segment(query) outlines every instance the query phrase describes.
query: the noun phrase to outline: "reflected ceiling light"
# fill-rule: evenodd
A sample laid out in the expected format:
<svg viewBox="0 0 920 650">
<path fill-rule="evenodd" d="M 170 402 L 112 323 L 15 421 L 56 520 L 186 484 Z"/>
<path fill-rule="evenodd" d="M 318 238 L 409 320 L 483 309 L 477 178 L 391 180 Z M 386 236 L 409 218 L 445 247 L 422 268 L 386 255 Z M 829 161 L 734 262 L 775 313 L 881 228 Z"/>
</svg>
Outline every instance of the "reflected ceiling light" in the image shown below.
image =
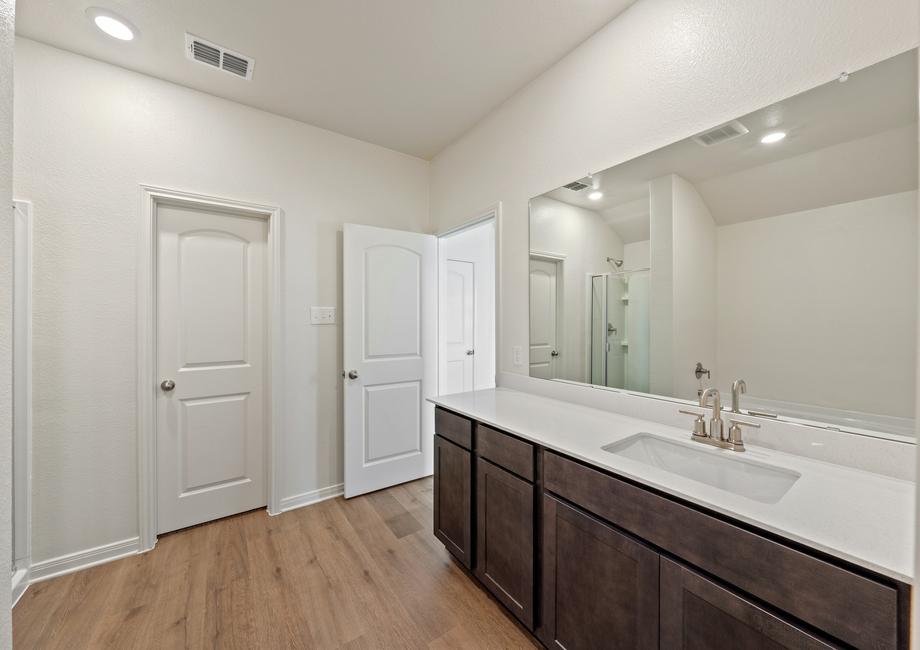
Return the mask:
<svg viewBox="0 0 920 650">
<path fill-rule="evenodd" d="M 777 131 L 766 134 L 762 137 L 760 141 L 764 144 L 770 144 L 778 142 L 782 140 L 786 137 L 786 133 L 782 131 Z"/>
<path fill-rule="evenodd" d="M 595 177 L 592 173 L 587 174 L 588 183 L 593 190 L 587 195 L 589 200 L 596 201 L 603 197 L 603 194 L 600 190 L 600 183 L 599 179 Z"/>
<path fill-rule="evenodd" d="M 95 7 L 88 8 L 86 13 L 92 20 L 96 27 L 109 36 L 118 40 L 125 41 L 130 41 L 134 39 L 136 35 L 136 30 L 128 21 L 117 15 L 107 10 Z"/>
</svg>

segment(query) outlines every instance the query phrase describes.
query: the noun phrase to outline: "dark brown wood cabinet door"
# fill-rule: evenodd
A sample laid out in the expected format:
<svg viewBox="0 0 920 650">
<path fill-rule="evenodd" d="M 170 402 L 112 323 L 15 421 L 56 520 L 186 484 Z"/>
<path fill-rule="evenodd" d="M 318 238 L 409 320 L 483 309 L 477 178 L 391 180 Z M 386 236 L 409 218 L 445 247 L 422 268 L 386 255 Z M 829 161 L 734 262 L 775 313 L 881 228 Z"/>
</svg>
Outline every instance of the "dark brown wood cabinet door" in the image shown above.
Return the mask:
<svg viewBox="0 0 920 650">
<path fill-rule="evenodd" d="M 660 633 L 661 647 L 677 650 L 722 650 L 729 647 L 751 650 L 778 650 L 786 648 L 800 650 L 823 649 L 836 647 L 728 590 L 681 564 L 661 558 Z"/>
<path fill-rule="evenodd" d="M 534 608 L 534 486 L 484 459 L 477 458 L 477 560 L 475 574 L 490 591 L 529 628 L 533 630 Z"/>
<path fill-rule="evenodd" d="M 587 514 L 548 495 L 543 495 L 543 513 L 542 640 L 549 647 L 570 650 L 602 648 L 657 649 L 659 626 L 659 557 L 658 553 Z"/>
<path fill-rule="evenodd" d="M 902 613 L 908 607 L 907 593 L 884 581 L 871 578 L 777 541 L 747 528 L 703 512 L 552 452 L 545 452 L 543 466 L 545 488 L 637 537 L 767 604 L 853 647 L 877 650 L 906 650 L 908 645 L 907 620 Z"/>
<path fill-rule="evenodd" d="M 468 568 L 472 568 L 472 512 L 471 508 L 472 488 L 472 457 L 470 452 L 438 435 L 435 436 L 434 459 L 434 534 L 459 561 Z"/>
</svg>

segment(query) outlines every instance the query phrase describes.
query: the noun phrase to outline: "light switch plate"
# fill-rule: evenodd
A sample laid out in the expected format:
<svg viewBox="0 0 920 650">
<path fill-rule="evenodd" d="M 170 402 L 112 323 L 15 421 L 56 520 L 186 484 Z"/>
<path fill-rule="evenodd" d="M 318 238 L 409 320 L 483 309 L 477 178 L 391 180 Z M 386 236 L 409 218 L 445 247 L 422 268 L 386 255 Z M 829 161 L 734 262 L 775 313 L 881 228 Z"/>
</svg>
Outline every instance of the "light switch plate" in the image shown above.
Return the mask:
<svg viewBox="0 0 920 650">
<path fill-rule="evenodd" d="M 310 320 L 311 324 L 321 325 L 332 324 L 336 324 L 336 307 L 331 307 L 311 306 L 310 313 Z"/>
</svg>

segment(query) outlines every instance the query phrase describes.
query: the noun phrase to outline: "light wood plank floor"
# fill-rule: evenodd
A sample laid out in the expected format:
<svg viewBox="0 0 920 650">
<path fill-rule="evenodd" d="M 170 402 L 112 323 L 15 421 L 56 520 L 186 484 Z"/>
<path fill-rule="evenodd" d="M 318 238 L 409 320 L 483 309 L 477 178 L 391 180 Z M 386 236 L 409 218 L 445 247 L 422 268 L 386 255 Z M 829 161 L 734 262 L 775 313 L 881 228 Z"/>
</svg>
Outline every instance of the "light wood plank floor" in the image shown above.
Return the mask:
<svg viewBox="0 0 920 650">
<path fill-rule="evenodd" d="M 347 501 L 340 497 L 274 517 L 254 511 L 160 537 L 154 551 L 30 586 L 13 613 L 14 644 L 16 648 L 516 648 L 537 647 L 527 634 L 453 562 L 432 533 L 432 482 L 425 479 Z"/>
</svg>

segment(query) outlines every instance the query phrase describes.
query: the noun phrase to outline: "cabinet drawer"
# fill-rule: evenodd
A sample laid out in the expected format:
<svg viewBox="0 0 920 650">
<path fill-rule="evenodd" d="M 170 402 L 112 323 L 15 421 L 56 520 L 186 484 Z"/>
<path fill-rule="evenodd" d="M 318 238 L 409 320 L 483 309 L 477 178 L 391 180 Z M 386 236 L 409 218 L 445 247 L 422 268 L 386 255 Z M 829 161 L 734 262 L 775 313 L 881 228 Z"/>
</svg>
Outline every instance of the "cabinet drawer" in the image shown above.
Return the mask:
<svg viewBox="0 0 920 650">
<path fill-rule="evenodd" d="M 484 425 L 477 424 L 477 431 L 476 450 L 479 455 L 531 482 L 534 480 L 534 445 L 518 439 Z"/>
<path fill-rule="evenodd" d="M 688 648 L 716 648 L 724 645 L 726 639 L 731 639 L 734 648 L 794 648 L 804 650 L 829 650 L 840 647 L 830 643 L 799 627 L 792 621 L 785 620 L 717 584 L 692 570 L 663 557 L 660 564 L 660 643 L 662 648 L 681 650 Z"/>
<path fill-rule="evenodd" d="M 860 648 L 893 649 L 906 646 L 906 639 L 898 639 L 898 593 L 896 589 L 784 545 L 723 520 L 707 514 L 547 451 L 544 456 L 544 482 L 545 488 L 713 575 L 844 642 Z"/>
<path fill-rule="evenodd" d="M 472 422 L 468 419 L 437 407 L 435 410 L 435 433 L 455 443 L 468 450 L 472 450 Z"/>
</svg>

